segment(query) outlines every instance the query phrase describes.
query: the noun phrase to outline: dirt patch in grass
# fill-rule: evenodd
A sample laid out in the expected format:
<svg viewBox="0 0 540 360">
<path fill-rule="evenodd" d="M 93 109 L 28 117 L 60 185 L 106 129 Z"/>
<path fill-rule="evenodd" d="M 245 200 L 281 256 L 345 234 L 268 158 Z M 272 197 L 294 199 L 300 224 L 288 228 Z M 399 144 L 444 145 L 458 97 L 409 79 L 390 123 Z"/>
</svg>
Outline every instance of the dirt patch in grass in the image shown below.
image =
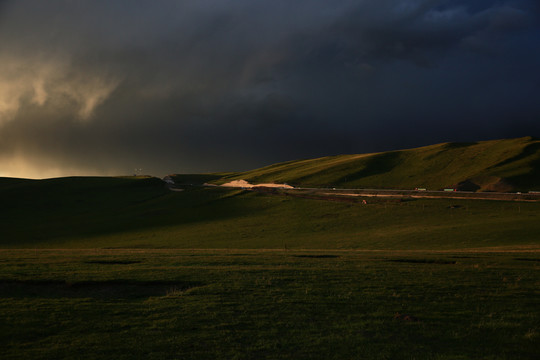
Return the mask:
<svg viewBox="0 0 540 360">
<path fill-rule="evenodd" d="M 451 260 L 437 259 L 388 259 L 385 261 L 394 262 L 409 263 L 430 264 L 456 264 L 456 261 Z"/>
<path fill-rule="evenodd" d="M 84 298 L 107 299 L 115 299 L 146 298 L 154 296 L 164 296 L 172 294 L 170 293 L 178 294 L 189 289 L 205 285 L 197 282 L 167 281 L 143 281 L 121 280 L 68 282 L 57 280 L 0 280 L 0 298 Z"/>
<path fill-rule="evenodd" d="M 293 257 L 302 258 L 315 258 L 319 259 L 324 258 L 337 258 L 341 257 L 338 255 L 334 255 L 322 254 L 320 255 L 293 255 Z"/>
</svg>

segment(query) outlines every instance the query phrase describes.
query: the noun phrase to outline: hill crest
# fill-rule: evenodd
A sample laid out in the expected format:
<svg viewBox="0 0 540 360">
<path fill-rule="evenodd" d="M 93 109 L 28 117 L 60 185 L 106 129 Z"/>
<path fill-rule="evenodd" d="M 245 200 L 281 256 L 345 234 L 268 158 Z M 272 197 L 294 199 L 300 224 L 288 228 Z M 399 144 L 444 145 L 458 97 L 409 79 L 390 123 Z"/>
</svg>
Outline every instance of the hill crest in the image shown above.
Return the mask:
<svg viewBox="0 0 540 360">
<path fill-rule="evenodd" d="M 320 158 L 288 161 L 240 173 L 227 174 L 211 181 L 217 185 L 236 180 L 244 180 L 254 183 L 286 183 L 294 186 L 311 187 L 368 188 L 413 189 L 419 187 L 434 190 L 449 188 L 470 191 L 494 191 L 501 192 L 539 190 L 540 186 L 540 139 L 529 136 L 520 138 L 474 142 L 450 142 L 414 148 L 376 153 L 329 156 Z"/>
</svg>

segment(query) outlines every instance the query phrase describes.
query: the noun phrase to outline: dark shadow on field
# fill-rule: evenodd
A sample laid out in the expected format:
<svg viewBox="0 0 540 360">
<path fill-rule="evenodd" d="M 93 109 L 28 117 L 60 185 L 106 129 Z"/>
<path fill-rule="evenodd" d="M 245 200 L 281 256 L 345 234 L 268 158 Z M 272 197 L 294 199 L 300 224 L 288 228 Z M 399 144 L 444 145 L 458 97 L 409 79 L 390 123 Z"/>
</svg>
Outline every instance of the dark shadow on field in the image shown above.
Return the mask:
<svg viewBox="0 0 540 360">
<path fill-rule="evenodd" d="M 452 260 L 436 259 L 405 259 L 399 258 L 401 259 L 388 259 L 385 261 L 392 262 L 404 263 L 425 264 L 456 264 L 457 262 Z"/>
<path fill-rule="evenodd" d="M 127 265 L 132 264 L 141 263 L 141 261 L 135 260 L 89 260 L 91 261 L 85 261 L 84 263 L 88 264 L 92 264 L 111 265 Z"/>
<path fill-rule="evenodd" d="M 87 281 L 70 283 L 65 281 L 53 280 L 4 280 L 0 282 L 0 298 L 83 298 L 106 299 L 127 299 L 146 298 L 154 296 L 180 295 L 182 292 L 195 287 L 199 287 L 205 284 L 197 282 L 165 281 L 144 281 L 122 280 L 100 281 Z"/>
<path fill-rule="evenodd" d="M 451 143 L 447 143 L 444 147 L 446 149 L 454 149 L 458 148 L 469 147 L 478 144 L 478 142 L 449 142 Z"/>
<path fill-rule="evenodd" d="M 523 149 L 520 153 L 496 164 L 489 168 L 494 168 L 501 167 L 507 164 L 515 162 L 532 156 L 537 154 L 540 150 L 540 143 L 535 143 L 525 146 Z"/>
<path fill-rule="evenodd" d="M 465 179 L 467 180 L 462 181 L 452 187 L 456 188 L 458 191 L 462 191 L 475 192 L 481 189 L 481 186 L 480 186 L 469 179 Z"/>
<path fill-rule="evenodd" d="M 453 142 L 445 144 L 444 145 L 444 146 L 439 147 L 436 152 L 435 152 L 428 156 L 423 160 L 427 161 L 432 160 L 439 158 L 439 160 L 441 160 L 445 158 L 445 154 L 454 150 L 458 149 L 465 148 L 478 144 L 477 142 Z"/>
<path fill-rule="evenodd" d="M 220 173 L 214 174 L 182 174 L 168 175 L 172 178 L 176 185 L 202 185 L 202 184 L 223 178 L 226 175 L 230 175 L 232 174 Z"/>
<path fill-rule="evenodd" d="M 505 178 L 505 181 L 517 188 L 521 190 L 537 190 L 540 179 L 540 143 L 533 143 L 526 146 L 522 151 L 522 152 L 513 157 L 507 159 L 491 167 L 490 169 L 504 167 L 505 165 L 514 163 L 522 160 L 522 168 L 529 170 L 521 175 L 512 176 Z"/>
<path fill-rule="evenodd" d="M 11 186 L 4 188 L 0 187 L 0 226 L 2 230 L 1 246 L 19 246 L 38 245 L 53 240 L 92 237 L 118 233 L 224 219 L 242 216 L 250 212 L 248 203 L 243 196 L 246 191 L 214 187 L 208 188 L 199 187 L 181 192 L 171 192 L 160 179 L 154 178 L 141 179 L 119 178 L 101 178 L 75 177 L 30 181 L 13 181 Z"/>
<path fill-rule="evenodd" d="M 33 182 L 38 181 L 36 180 L 28 179 L 12 178 L 8 178 L 0 177 L 0 189 L 5 189 L 18 186 L 25 183 L 27 184 Z"/>
<path fill-rule="evenodd" d="M 522 175 L 513 176 L 506 179 L 509 183 L 513 185 L 517 188 L 523 190 L 529 190 L 540 191 L 540 159 L 535 159 L 526 165 L 530 168 L 529 172 Z"/>
<path fill-rule="evenodd" d="M 293 257 L 300 258 L 312 258 L 319 259 L 334 258 L 338 258 L 341 256 L 337 255 L 331 255 L 321 254 L 319 255 L 293 255 Z"/>
<path fill-rule="evenodd" d="M 389 172 L 401 163 L 401 153 L 393 151 L 395 152 L 388 152 L 372 156 L 367 159 L 362 169 L 356 172 L 353 172 L 337 180 L 337 184 L 352 182 L 366 177 L 377 175 Z"/>
</svg>

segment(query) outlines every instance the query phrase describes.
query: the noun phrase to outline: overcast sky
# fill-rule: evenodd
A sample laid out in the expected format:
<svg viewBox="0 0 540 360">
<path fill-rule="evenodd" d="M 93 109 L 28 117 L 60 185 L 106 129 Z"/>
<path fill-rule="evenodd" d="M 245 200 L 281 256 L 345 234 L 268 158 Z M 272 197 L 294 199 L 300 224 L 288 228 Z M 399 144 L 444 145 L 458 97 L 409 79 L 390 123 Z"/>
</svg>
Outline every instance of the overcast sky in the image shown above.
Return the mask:
<svg viewBox="0 0 540 360">
<path fill-rule="evenodd" d="M 0 0 L 0 176 L 40 178 L 73 175 L 130 175 L 140 168 L 142 173 L 160 176 L 176 173 L 246 170 L 281 161 L 338 154 L 372 152 L 420 146 L 447 141 L 473 141 L 532 135 L 540 137 L 540 2 L 536 0 L 234 0 L 160 1 L 117 0 Z"/>
</svg>

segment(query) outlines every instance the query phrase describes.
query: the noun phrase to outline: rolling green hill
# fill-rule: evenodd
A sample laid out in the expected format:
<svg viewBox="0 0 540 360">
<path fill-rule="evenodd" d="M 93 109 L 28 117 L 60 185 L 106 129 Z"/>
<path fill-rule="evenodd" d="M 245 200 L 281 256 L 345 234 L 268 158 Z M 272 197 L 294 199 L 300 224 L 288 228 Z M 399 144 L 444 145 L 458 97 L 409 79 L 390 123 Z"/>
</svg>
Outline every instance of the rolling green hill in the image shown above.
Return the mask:
<svg viewBox="0 0 540 360">
<path fill-rule="evenodd" d="M 540 140 L 530 137 L 512 139 L 487 141 L 471 143 L 446 143 L 411 149 L 370 154 L 332 156 L 315 159 L 292 161 L 276 164 L 250 171 L 225 176 L 214 182 L 223 183 L 233 180 L 244 179 L 253 183 L 286 183 L 296 186 L 321 187 L 412 189 L 418 187 L 434 190 L 451 187 L 471 191 L 517 191 L 540 190 Z"/>
<path fill-rule="evenodd" d="M 364 206 L 358 198 L 348 203 L 284 196 L 275 196 L 229 188 L 186 186 L 180 191 L 170 192 L 162 180 L 150 177 L 72 177 L 42 180 L 12 179 L 0 178 L 0 248 L 133 248 L 223 248 L 400 249 L 454 249 L 479 247 L 537 245 L 540 231 L 540 203 L 445 199 L 410 199 L 406 201 L 371 199 Z M 531 137 L 466 144 L 449 143 L 415 149 L 363 155 L 347 155 L 300 161 L 293 161 L 243 173 L 180 175 L 173 178 L 184 183 L 221 182 L 242 178 L 254 182 L 287 182 L 295 185 L 388 188 L 441 188 L 457 184 L 461 187 L 475 187 L 481 191 L 519 189 L 536 189 L 540 179 L 540 142 Z"/>
<path fill-rule="evenodd" d="M 351 203 L 262 194 L 255 192 L 217 187 L 188 187 L 182 191 L 169 191 L 159 178 L 124 178 L 76 177 L 42 180 L 14 181 L 8 186 L 0 187 L 0 229 L 0 248 L 112 248 L 289 249 L 432 249 L 439 250 L 502 246 L 537 246 L 540 229 L 540 203 L 521 203 L 501 201 L 442 199 L 421 199 L 402 201 L 387 199 L 368 199 L 368 205 L 363 205 L 359 199 Z"/>
</svg>

